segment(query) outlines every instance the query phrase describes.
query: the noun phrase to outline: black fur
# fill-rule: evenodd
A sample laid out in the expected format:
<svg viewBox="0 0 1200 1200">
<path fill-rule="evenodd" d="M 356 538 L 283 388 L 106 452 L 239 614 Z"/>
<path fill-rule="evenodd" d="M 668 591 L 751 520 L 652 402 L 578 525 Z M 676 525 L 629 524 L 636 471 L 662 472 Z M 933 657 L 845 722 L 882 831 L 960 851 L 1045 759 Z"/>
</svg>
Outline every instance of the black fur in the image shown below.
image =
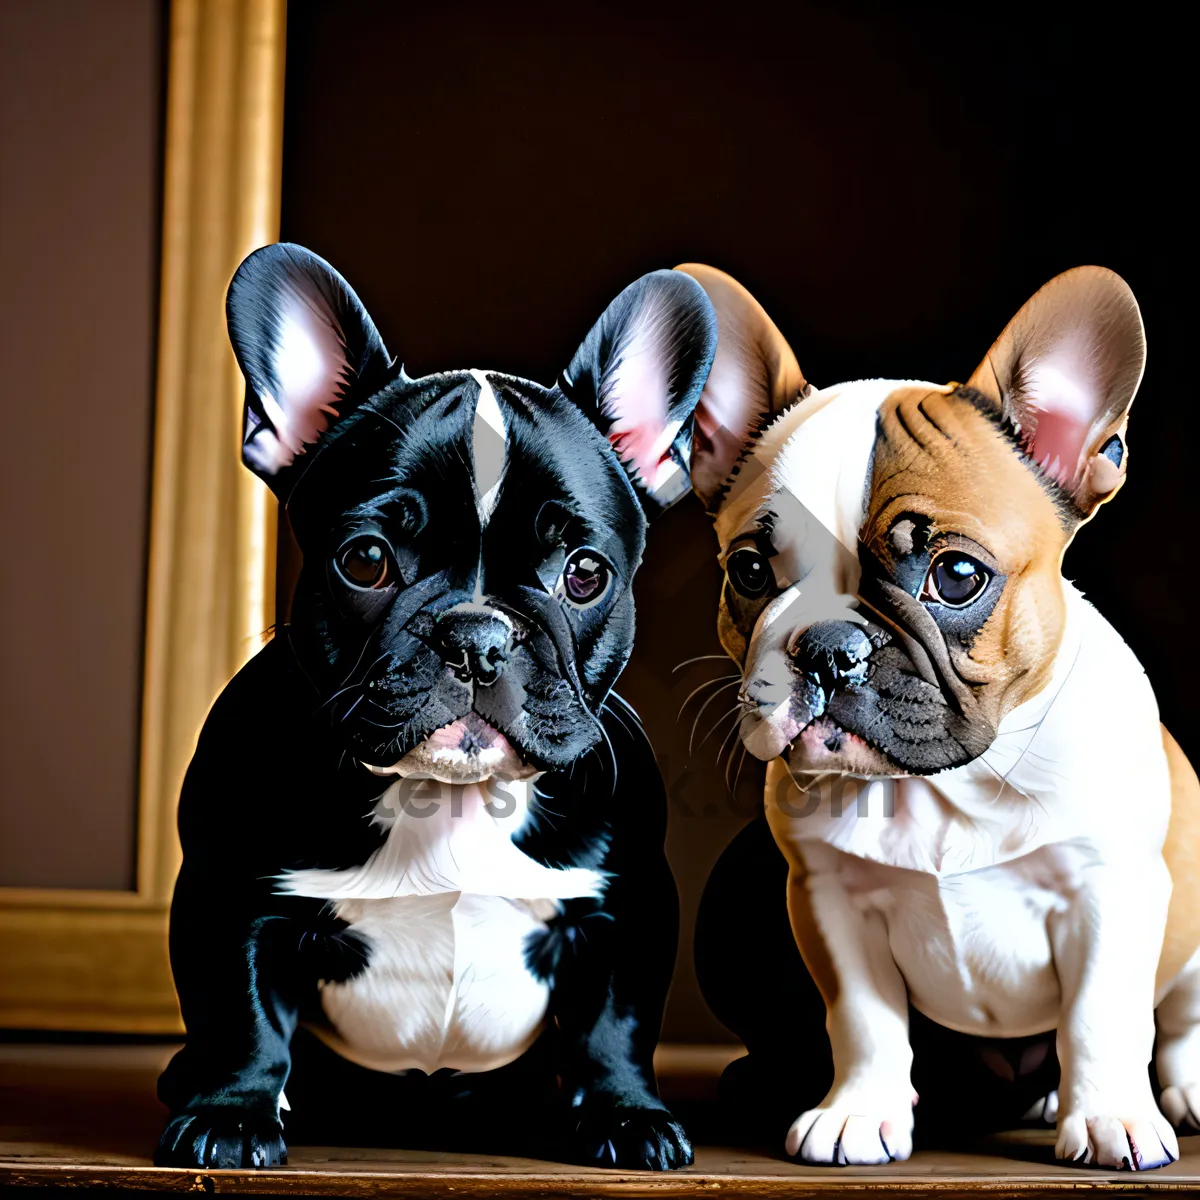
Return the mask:
<svg viewBox="0 0 1200 1200">
<path fill-rule="evenodd" d="M 305 558 L 290 622 L 224 689 L 205 724 L 180 797 L 179 825 L 184 855 L 171 913 L 171 959 L 188 1038 L 159 1081 L 159 1095 L 172 1113 L 155 1162 L 186 1167 L 269 1166 L 287 1160 L 277 1100 L 284 1085 L 293 1111 L 281 1117 L 310 1140 L 443 1144 L 453 1130 L 476 1131 L 461 1148 L 547 1154 L 610 1166 L 663 1169 L 691 1162 L 689 1141 L 658 1098 L 652 1063 L 677 944 L 677 895 L 663 851 L 667 803 L 652 751 L 632 712 L 610 690 L 631 651 L 634 623 L 631 581 L 643 553 L 646 510 L 660 504 L 604 436 L 624 398 L 604 394 L 644 306 L 653 304 L 670 393 L 649 406 L 684 422 L 671 453 L 679 454 L 715 348 L 715 320 L 701 289 L 686 276 L 660 271 L 625 290 L 586 341 L 568 373 L 571 394 L 501 374 L 488 377 L 507 428 L 507 471 L 487 523 L 480 518 L 471 454 L 479 380 L 467 371 L 411 379 L 391 360 L 360 302 L 331 267 L 296 246 L 260 250 L 241 268 L 229 294 L 231 337 L 248 382 L 246 460 L 284 498 Z M 602 898 L 563 902 L 559 916 L 525 946 L 526 967 L 551 985 L 548 1025 L 531 1051 L 496 1071 L 386 1074 L 347 1063 L 300 1031 L 294 1063 L 291 1042 L 301 1022 L 323 1020 L 318 982 L 350 980 L 370 966 L 372 946 L 322 901 L 277 893 L 280 873 L 304 868 L 339 869 L 364 863 L 388 835 L 369 818 L 387 784 L 363 765 L 388 766 L 456 720 L 466 728 L 498 730 L 540 775 L 532 814 L 513 842 L 542 865 L 591 867 L 609 875 Z M 301 305 L 339 357 L 325 421 L 290 460 L 285 375 L 276 364 L 287 305 Z M 594 605 L 572 604 L 557 585 L 566 559 L 579 546 L 606 565 L 608 589 Z M 387 550 L 379 586 L 355 586 L 343 561 L 347 546 L 364 538 Z"/>
</svg>

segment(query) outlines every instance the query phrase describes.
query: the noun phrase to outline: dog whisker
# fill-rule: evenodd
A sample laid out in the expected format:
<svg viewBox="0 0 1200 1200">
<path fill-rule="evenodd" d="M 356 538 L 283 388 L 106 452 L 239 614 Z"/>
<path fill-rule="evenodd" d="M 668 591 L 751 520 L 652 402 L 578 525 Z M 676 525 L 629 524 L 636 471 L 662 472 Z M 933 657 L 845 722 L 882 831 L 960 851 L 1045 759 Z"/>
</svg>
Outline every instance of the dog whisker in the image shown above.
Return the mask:
<svg viewBox="0 0 1200 1200">
<path fill-rule="evenodd" d="M 743 702 L 739 701 L 739 703 L 719 717 L 713 724 L 708 731 L 697 745 L 697 749 L 704 744 L 727 718 L 734 716 L 739 716 L 747 710 L 747 705 Z M 734 727 L 736 728 L 739 723 L 735 721 Z M 689 744 L 689 754 L 692 748 Z"/>
<path fill-rule="evenodd" d="M 690 692 L 681 705 L 677 713 L 676 721 L 678 721 L 687 705 L 695 696 L 705 689 L 719 683 L 726 683 L 730 680 L 735 680 L 740 679 L 740 675 L 736 674 L 722 676 L 704 682 Z"/>
<path fill-rule="evenodd" d="M 365 697 L 361 694 L 354 701 L 343 715 L 339 719 L 339 723 L 344 723 L 348 720 L 355 710 Z"/>
<path fill-rule="evenodd" d="M 613 772 L 612 795 L 615 795 L 616 790 L 619 777 L 619 768 L 616 754 L 608 734 L 601 723 L 600 728 L 610 755 Z"/>
<path fill-rule="evenodd" d="M 689 756 L 693 751 L 693 746 L 698 725 L 709 705 L 720 695 L 736 685 L 740 679 L 740 675 L 733 680 L 716 689 L 705 701 L 700 707 L 693 724 L 689 738 L 689 744 L 688 748 Z"/>
<path fill-rule="evenodd" d="M 732 786 L 729 782 L 729 769 L 732 765 L 733 759 L 733 753 L 731 750 L 729 765 L 726 771 L 726 784 L 731 796 L 736 800 L 738 782 L 748 754 L 747 749 L 743 743 L 741 750 L 741 754 L 738 760 L 738 765 L 734 776 Z"/>
<path fill-rule="evenodd" d="M 358 680 L 352 684 L 348 682 L 357 669 L 367 648 L 367 642 L 355 664 L 334 693 L 317 708 L 317 713 L 328 707 L 342 695 L 361 687 L 367 675 L 381 662 L 388 657 L 386 652 L 377 657 L 362 673 Z"/>
<path fill-rule="evenodd" d="M 609 706 L 606 700 L 600 707 L 601 711 L 610 715 L 619 723 L 624 730 L 632 736 L 636 738 L 638 730 L 632 728 L 620 711 Z M 635 713 L 633 718 L 637 720 Z M 640 720 L 638 723 L 640 729 Z"/>
<path fill-rule="evenodd" d="M 703 655 L 685 660 L 677 665 L 671 670 L 673 674 L 693 663 L 709 660 L 724 660 L 729 661 L 727 655 Z"/>
<path fill-rule="evenodd" d="M 730 742 L 730 739 L 736 736 L 740 729 L 740 718 L 734 720 L 729 730 L 726 734 L 717 753 L 716 760 L 718 764 L 724 752 L 726 744 Z M 733 710 L 734 714 L 738 714 L 745 707 L 740 705 L 738 709 Z M 731 745 L 730 754 L 731 760 L 733 749 Z"/>
</svg>

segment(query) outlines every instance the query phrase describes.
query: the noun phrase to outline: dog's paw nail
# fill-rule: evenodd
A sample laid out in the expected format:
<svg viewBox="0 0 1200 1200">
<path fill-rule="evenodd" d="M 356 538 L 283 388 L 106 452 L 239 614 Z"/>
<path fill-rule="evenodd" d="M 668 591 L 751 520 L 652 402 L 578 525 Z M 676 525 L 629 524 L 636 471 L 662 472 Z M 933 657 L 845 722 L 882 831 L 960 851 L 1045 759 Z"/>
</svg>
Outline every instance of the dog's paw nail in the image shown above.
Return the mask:
<svg viewBox="0 0 1200 1200">
<path fill-rule="evenodd" d="M 212 1169 L 269 1168 L 285 1164 L 287 1160 L 282 1131 L 277 1121 L 270 1118 L 214 1108 L 191 1113 L 179 1114 L 170 1120 L 155 1152 L 154 1161 L 156 1166 Z"/>
<path fill-rule="evenodd" d="M 576 1149 L 572 1157 L 582 1162 L 625 1169 L 668 1170 L 690 1165 L 693 1160 L 691 1144 L 681 1126 L 664 1110 L 640 1109 L 623 1109 L 614 1107 L 587 1112 L 576 1124 L 574 1134 Z"/>
<path fill-rule="evenodd" d="M 1059 1135 L 1055 1157 L 1108 1169 L 1138 1171 L 1152 1170 L 1166 1165 L 1178 1158 L 1178 1144 L 1169 1124 L 1149 1100 L 1144 1110 L 1136 1116 L 1111 1116 L 1100 1113 L 1065 1114 L 1059 1124 Z"/>
<path fill-rule="evenodd" d="M 804 1113 L 791 1127 L 785 1140 L 785 1149 L 789 1157 L 797 1157 L 805 1163 L 832 1165 L 871 1165 L 906 1159 L 911 1155 L 912 1109 L 905 1094 L 901 1093 L 893 1104 L 878 1101 L 869 1096 L 848 1095 L 828 1097 L 823 1107 Z"/>
</svg>

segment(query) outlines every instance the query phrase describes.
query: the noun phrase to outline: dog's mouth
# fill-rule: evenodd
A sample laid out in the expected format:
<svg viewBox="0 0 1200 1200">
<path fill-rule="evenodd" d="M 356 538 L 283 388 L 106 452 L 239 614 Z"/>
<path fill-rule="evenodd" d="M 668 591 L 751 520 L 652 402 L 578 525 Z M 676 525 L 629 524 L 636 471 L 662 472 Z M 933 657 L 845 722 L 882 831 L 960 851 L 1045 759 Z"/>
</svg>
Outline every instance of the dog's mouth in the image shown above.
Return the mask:
<svg viewBox="0 0 1200 1200">
<path fill-rule="evenodd" d="M 824 713 L 814 716 L 798 710 L 803 706 L 787 703 L 770 720 L 760 712 L 749 712 L 742 718 L 741 735 L 743 745 L 755 756 L 765 761 L 781 756 L 791 769 L 803 773 L 817 773 L 833 770 L 843 773 L 873 775 L 894 775 L 900 769 L 865 738 Z"/>
<path fill-rule="evenodd" d="M 803 772 L 818 772 L 834 769 L 844 774 L 871 776 L 896 775 L 899 769 L 863 737 L 847 729 L 825 714 L 813 720 L 797 734 L 787 748 L 784 755 L 791 769 Z"/>
<path fill-rule="evenodd" d="M 450 784 L 474 784 L 497 776 L 506 780 L 528 779 L 539 773 L 539 769 L 528 762 L 503 734 L 475 713 L 471 713 L 434 731 L 393 765 L 385 767 L 364 764 L 374 775 L 427 778 Z"/>
</svg>

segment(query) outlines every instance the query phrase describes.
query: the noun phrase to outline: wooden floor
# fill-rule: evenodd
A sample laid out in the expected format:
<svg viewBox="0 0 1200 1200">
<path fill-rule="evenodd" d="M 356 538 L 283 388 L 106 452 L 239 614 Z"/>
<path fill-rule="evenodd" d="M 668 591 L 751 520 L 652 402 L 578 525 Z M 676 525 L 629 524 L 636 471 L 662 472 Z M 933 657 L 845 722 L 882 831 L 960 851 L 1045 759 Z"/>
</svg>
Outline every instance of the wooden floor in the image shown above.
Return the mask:
<svg viewBox="0 0 1200 1200">
<path fill-rule="evenodd" d="M 292 1146 L 289 1166 L 276 1171 L 189 1171 L 153 1168 L 148 1158 L 164 1116 L 154 1096 L 154 1080 L 172 1050 L 161 1046 L 40 1045 L 0 1043 L 0 1192 L 15 1188 L 102 1189 L 108 1194 L 154 1190 L 231 1195 L 515 1197 L 558 1195 L 640 1197 L 695 1196 L 746 1197 L 904 1191 L 908 1196 L 948 1196 L 978 1190 L 994 1197 L 1027 1197 L 1065 1190 L 1200 1190 L 1200 1138 L 1182 1139 L 1182 1160 L 1168 1168 L 1142 1176 L 1055 1165 L 1050 1134 L 1015 1135 L 990 1141 L 973 1153 L 918 1152 L 908 1163 L 869 1169 L 802 1168 L 783 1160 L 777 1153 L 701 1145 L 694 1168 L 669 1174 L 588 1170 L 549 1162 L 416 1152 Z M 667 1053 L 663 1063 L 666 1087 L 685 1104 L 700 1105 L 724 1053 L 718 1050 L 709 1058 Z"/>
</svg>

